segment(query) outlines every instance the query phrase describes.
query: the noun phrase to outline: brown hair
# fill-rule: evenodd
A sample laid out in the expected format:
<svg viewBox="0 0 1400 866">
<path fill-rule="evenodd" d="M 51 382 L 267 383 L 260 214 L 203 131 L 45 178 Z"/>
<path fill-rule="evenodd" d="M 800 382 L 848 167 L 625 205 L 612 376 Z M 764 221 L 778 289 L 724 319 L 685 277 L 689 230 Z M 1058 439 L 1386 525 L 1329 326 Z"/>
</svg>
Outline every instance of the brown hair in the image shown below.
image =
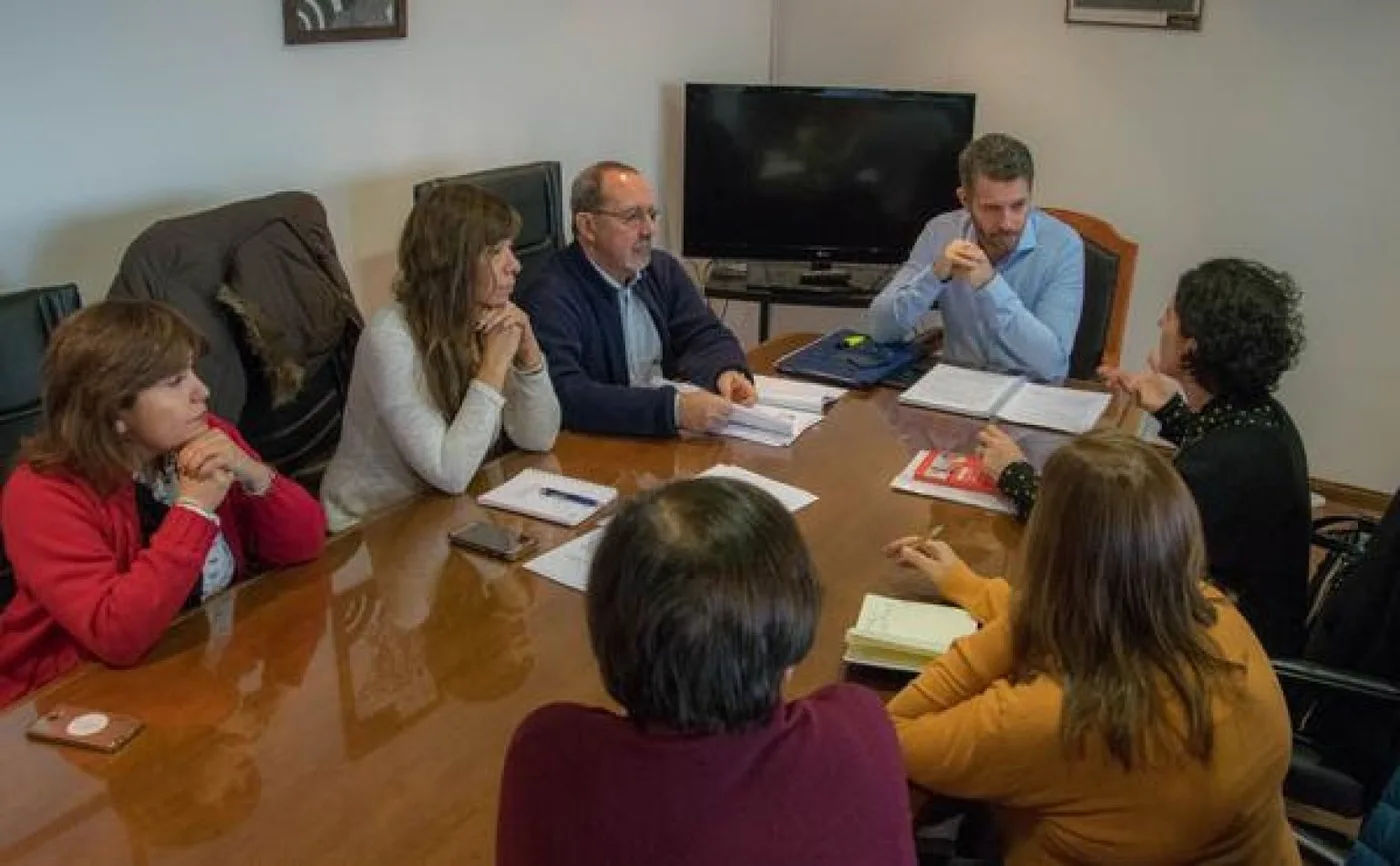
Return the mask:
<svg viewBox="0 0 1400 866">
<path fill-rule="evenodd" d="M 63 469 L 83 478 L 103 494 L 111 494 L 138 465 L 140 456 L 134 444 L 115 430 L 118 413 L 131 408 L 142 391 L 183 371 L 208 348 L 204 338 L 180 312 L 157 300 L 107 300 L 77 312 L 55 330 L 47 348 L 42 367 L 45 422 L 36 435 L 26 441 L 18 459 L 40 473 Z"/>
<path fill-rule="evenodd" d="M 421 358 L 429 396 L 449 422 L 457 412 L 480 363 L 480 342 L 472 326 L 478 299 L 477 273 L 479 265 L 496 244 L 514 239 L 520 228 L 520 217 L 503 199 L 485 190 L 462 182 L 435 186 L 416 202 L 404 226 L 398 252 L 399 271 L 394 286 L 395 299 L 403 306 L 405 319 Z"/>
<path fill-rule="evenodd" d="M 1020 141 L 1008 135 L 1000 133 L 988 133 L 968 144 L 959 155 L 959 176 L 961 185 L 970 196 L 979 177 L 1000 182 L 1006 182 L 1024 178 L 1030 186 L 1034 183 L 1034 163 L 1029 149 Z"/>
<path fill-rule="evenodd" d="M 1087 735 L 1102 735 L 1110 755 L 1128 769 L 1143 755 L 1149 734 L 1179 734 L 1189 755 L 1205 762 L 1213 750 L 1212 696 L 1219 681 L 1238 668 L 1223 657 L 1207 630 L 1216 620 L 1216 609 L 1201 590 L 1206 564 L 1202 527 L 1193 498 L 1173 466 L 1148 445 L 1116 431 L 1085 434 L 1055 453 L 1046 465 L 1042 489 L 1030 520 L 1019 565 L 1021 589 L 1013 608 L 1014 679 L 1021 682 L 1043 674 L 1061 682 L 1064 692 L 1060 729 L 1065 749 L 1082 754 Z"/>
</svg>

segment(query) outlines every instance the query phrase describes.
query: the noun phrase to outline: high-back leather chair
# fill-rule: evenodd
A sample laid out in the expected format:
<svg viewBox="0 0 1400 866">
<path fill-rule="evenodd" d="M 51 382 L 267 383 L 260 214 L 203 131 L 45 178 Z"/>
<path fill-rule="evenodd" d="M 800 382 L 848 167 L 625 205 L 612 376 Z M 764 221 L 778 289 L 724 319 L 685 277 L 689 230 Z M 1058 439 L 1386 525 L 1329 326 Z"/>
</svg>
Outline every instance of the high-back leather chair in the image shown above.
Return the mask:
<svg viewBox="0 0 1400 866">
<path fill-rule="evenodd" d="M 73 283 L 0 295 L 0 484 L 9 473 L 22 439 L 35 431 L 42 418 L 42 361 L 50 335 L 64 317 L 79 309 L 81 301 L 77 287 Z M 13 574 L 0 538 L 0 609 L 7 605 L 14 592 Z"/>
<path fill-rule="evenodd" d="M 1093 379 L 1100 364 L 1119 366 L 1139 245 L 1123 236 L 1109 223 L 1091 215 L 1059 208 L 1044 208 L 1045 212 L 1074 228 L 1083 239 L 1085 254 L 1085 284 L 1083 308 L 1071 355 L 1068 376 L 1077 379 Z"/>
<path fill-rule="evenodd" d="M 556 161 L 544 161 L 505 167 L 421 182 L 414 187 L 414 200 L 418 201 L 429 189 L 448 184 L 469 184 L 492 192 L 504 199 L 521 215 L 521 229 L 515 244 L 515 252 L 521 263 L 521 273 L 516 283 L 523 287 L 554 252 L 564 247 L 563 196 L 560 164 Z"/>
</svg>

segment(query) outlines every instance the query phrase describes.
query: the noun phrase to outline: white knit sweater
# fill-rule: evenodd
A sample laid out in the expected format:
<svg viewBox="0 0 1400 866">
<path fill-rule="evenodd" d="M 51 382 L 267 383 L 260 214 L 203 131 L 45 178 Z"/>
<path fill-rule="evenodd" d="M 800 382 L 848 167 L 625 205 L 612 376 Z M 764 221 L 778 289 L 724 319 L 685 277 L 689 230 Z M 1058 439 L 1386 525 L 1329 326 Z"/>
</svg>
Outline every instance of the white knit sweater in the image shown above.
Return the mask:
<svg viewBox="0 0 1400 866">
<path fill-rule="evenodd" d="M 503 429 L 515 445 L 526 450 L 547 451 L 552 447 L 560 427 L 561 411 L 546 368 L 526 375 L 513 369 L 507 375 L 504 395 L 479 380 L 473 381 L 454 418 L 446 420 L 429 398 L 420 358 L 399 305 L 394 303 L 377 312 L 359 340 L 339 445 L 322 482 L 321 499 L 332 532 L 353 526 L 370 513 L 410 498 L 432 487 L 455 496 L 466 489 Z"/>
</svg>

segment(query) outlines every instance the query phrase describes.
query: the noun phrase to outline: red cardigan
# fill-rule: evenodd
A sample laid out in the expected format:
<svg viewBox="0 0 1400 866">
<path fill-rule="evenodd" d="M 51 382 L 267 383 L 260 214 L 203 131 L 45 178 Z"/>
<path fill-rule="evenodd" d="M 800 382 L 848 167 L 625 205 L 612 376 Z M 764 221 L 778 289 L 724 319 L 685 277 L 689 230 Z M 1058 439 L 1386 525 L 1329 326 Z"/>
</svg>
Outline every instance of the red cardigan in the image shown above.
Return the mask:
<svg viewBox="0 0 1400 866">
<path fill-rule="evenodd" d="M 23 464 L 15 469 L 0 498 L 0 525 L 17 584 L 16 595 L 0 615 L 0 706 L 6 705 L 89 659 L 115 666 L 133 666 L 153 647 L 190 596 L 218 530 L 209 520 L 185 508 L 172 508 L 143 549 L 133 480 L 108 497 L 100 496 L 85 480 L 62 472 L 40 474 Z M 237 564 L 236 581 L 248 576 L 250 561 L 266 568 L 314 560 L 323 549 L 327 527 L 319 503 L 296 483 L 279 475 L 265 496 L 253 497 L 234 484 L 217 512 L 225 538 Z M 256 455 L 230 423 L 211 417 L 209 421 L 250 454 Z"/>
</svg>

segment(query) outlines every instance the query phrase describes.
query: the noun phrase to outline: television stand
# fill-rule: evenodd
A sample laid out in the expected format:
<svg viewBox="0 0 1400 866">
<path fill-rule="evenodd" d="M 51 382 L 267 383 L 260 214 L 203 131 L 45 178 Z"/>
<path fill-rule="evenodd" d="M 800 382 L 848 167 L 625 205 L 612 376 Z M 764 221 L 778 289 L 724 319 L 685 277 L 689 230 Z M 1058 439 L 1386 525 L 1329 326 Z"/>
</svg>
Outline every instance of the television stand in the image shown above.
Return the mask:
<svg viewBox="0 0 1400 866">
<path fill-rule="evenodd" d="M 814 263 L 811 267 L 798 273 L 798 285 L 829 287 L 841 287 L 850 285 L 852 277 L 851 271 L 832 267 L 828 265 L 824 266 L 820 263 Z"/>
<path fill-rule="evenodd" d="M 759 308 L 758 334 L 760 343 L 769 339 L 771 307 L 777 305 L 858 309 L 865 309 L 896 269 L 896 265 L 841 264 L 835 268 L 826 263 L 753 261 L 740 271 L 729 267 L 712 268 L 702 290 L 708 298 L 756 303 Z"/>
</svg>

